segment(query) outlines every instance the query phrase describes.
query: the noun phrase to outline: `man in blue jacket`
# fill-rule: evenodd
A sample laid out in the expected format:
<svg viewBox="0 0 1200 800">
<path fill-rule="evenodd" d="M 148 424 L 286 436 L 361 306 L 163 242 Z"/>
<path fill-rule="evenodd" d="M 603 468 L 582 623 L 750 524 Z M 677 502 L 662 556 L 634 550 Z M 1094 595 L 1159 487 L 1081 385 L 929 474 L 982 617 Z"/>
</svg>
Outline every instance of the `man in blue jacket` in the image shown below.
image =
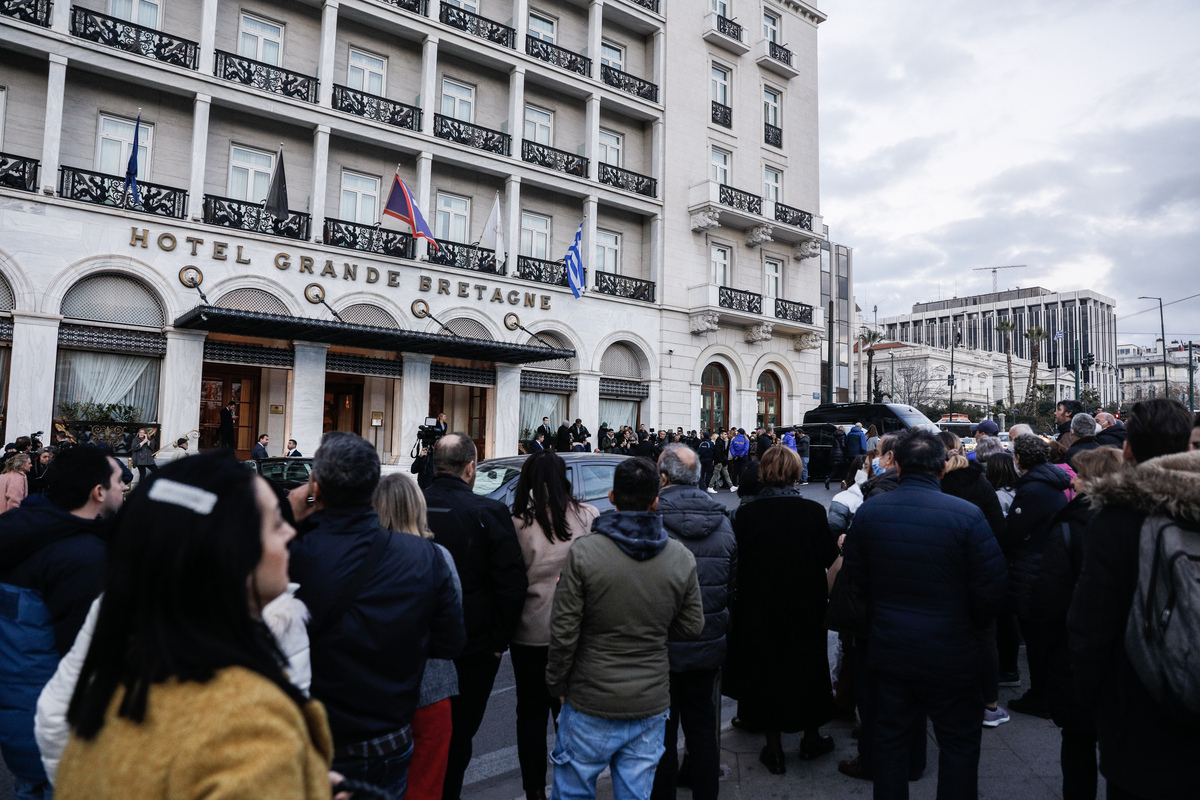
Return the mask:
<svg viewBox="0 0 1200 800">
<path fill-rule="evenodd" d="M 979 676 L 981 667 L 976 632 L 998 614 L 1005 597 L 1007 577 L 1004 558 L 983 513 L 974 504 L 942 493 L 939 482 L 946 460 L 945 448 L 934 433 L 914 428 L 901 435 L 893 452 L 902 481 L 896 490 L 862 503 L 844 548 L 846 577 L 865 599 L 870 613 L 868 669 L 877 689 L 878 703 L 872 762 L 875 800 L 908 797 L 909 744 L 924 712 L 932 719 L 940 750 L 938 797 L 972 798 L 978 796 L 978 765 L 984 707 Z"/>
<path fill-rule="evenodd" d="M 749 440 L 744 429 L 738 428 L 737 433 L 730 442 L 729 449 L 730 469 L 731 477 L 734 483 L 733 489 L 736 489 L 741 479 L 741 473 L 750 450 Z"/>
</svg>

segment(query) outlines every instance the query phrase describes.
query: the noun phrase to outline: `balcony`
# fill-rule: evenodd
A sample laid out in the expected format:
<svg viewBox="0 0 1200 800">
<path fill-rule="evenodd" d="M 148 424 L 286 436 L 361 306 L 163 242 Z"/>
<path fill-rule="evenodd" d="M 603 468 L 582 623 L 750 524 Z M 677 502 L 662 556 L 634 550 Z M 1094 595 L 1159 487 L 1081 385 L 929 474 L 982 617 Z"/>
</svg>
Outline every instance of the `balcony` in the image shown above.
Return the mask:
<svg viewBox="0 0 1200 800">
<path fill-rule="evenodd" d="M 51 5 L 50 0 L 0 0 L 0 15 L 21 21 L 31 23 L 45 27 L 50 27 Z"/>
<path fill-rule="evenodd" d="M 779 222 L 801 228 L 809 231 L 813 231 L 813 214 L 783 204 L 779 202 L 774 202 L 774 219 Z"/>
<path fill-rule="evenodd" d="M 382 1 L 406 11 L 422 16 L 428 16 L 428 0 L 384 0 Z"/>
<path fill-rule="evenodd" d="M 599 293 L 651 303 L 655 302 L 655 282 L 601 271 L 597 271 L 595 289 Z"/>
<path fill-rule="evenodd" d="M 36 192 L 38 188 L 38 174 L 40 165 L 38 160 L 0 152 L 0 187 L 24 191 Z"/>
<path fill-rule="evenodd" d="M 715 12 L 711 12 L 705 15 L 703 36 L 704 40 L 739 56 L 749 51 L 750 46 L 745 44 L 742 26 L 734 21 Z"/>
<path fill-rule="evenodd" d="M 732 128 L 732 108 L 716 101 L 712 101 L 711 116 L 712 122 L 727 128 Z"/>
<path fill-rule="evenodd" d="M 719 202 L 723 205 L 751 214 L 762 216 L 762 197 L 724 184 L 719 184 Z"/>
<path fill-rule="evenodd" d="M 71 9 L 70 29 L 72 34 L 83 39 L 119 49 L 136 55 L 188 69 L 195 70 L 198 65 L 199 46 L 197 42 L 165 34 L 159 31 L 73 5 Z"/>
<path fill-rule="evenodd" d="M 719 307 L 747 313 L 762 314 L 762 294 L 740 290 L 725 286 L 719 286 L 718 291 Z"/>
<path fill-rule="evenodd" d="M 591 75 L 592 59 L 540 39 L 526 35 L 525 50 L 528 55 L 561 68 L 587 77 Z"/>
<path fill-rule="evenodd" d="M 135 204 L 132 191 L 126 192 L 124 176 L 116 176 L 70 167 L 60 167 L 59 195 L 63 198 L 180 219 L 186 215 L 188 191 L 141 181 L 137 182 L 139 203 Z"/>
<path fill-rule="evenodd" d="M 758 44 L 755 58 L 757 64 L 763 68 L 776 74 L 785 79 L 795 78 L 799 73 L 799 69 L 794 65 L 795 59 L 793 53 L 784 46 L 763 38 Z"/>
<path fill-rule="evenodd" d="M 811 243 L 821 240 L 816 231 L 822 231 L 823 220 L 818 216 L 725 184 L 709 181 L 691 186 L 689 194 L 689 211 L 691 215 L 691 228 L 694 233 L 721 226 L 747 231 L 746 244 L 751 247 L 773 240 L 798 245 L 805 244 L 806 252 L 795 257 L 802 258 L 811 257 Z"/>
<path fill-rule="evenodd" d="M 549 261 L 521 255 L 517 257 L 517 268 L 516 277 L 526 280 L 547 284 L 565 287 L 569 286 L 565 262 L 561 260 L 557 261 Z M 587 281 L 585 268 L 584 273 L 584 286 Z"/>
<path fill-rule="evenodd" d="M 304 240 L 309 238 L 310 222 L 310 215 L 306 213 L 289 211 L 289 217 L 282 222 L 264 210 L 263 203 L 254 203 L 211 195 L 205 195 L 203 206 L 203 219 L 205 223 L 241 230 L 268 234 L 293 239 Z"/>
<path fill-rule="evenodd" d="M 435 113 L 434 118 L 434 135 L 440 138 L 475 148 L 506 156 L 510 154 L 511 137 L 504 133 Z"/>
<path fill-rule="evenodd" d="M 398 258 L 413 259 L 412 237 L 408 234 L 396 231 L 382 229 L 379 225 L 370 226 L 326 217 L 323 229 L 323 242 L 329 245 Z"/>
<path fill-rule="evenodd" d="M 657 85 L 610 66 L 601 64 L 601 78 L 605 84 L 651 102 L 658 102 L 658 89 Z"/>
<path fill-rule="evenodd" d="M 317 103 L 318 79 L 275 66 L 226 52 L 217 50 L 215 60 L 214 73 L 216 77 L 309 103 Z"/>
<path fill-rule="evenodd" d="M 800 340 L 808 344 L 819 338 L 824 319 L 820 311 L 809 305 L 780 298 L 765 297 L 758 293 L 712 283 L 690 286 L 687 291 L 687 300 L 692 333 L 700 334 L 717 331 L 723 326 L 745 328 L 745 341 L 752 343 L 765 341 L 782 334 L 799 335 Z M 768 304 L 767 314 L 763 313 L 764 299 Z M 797 349 L 803 349 L 797 342 Z"/>
<path fill-rule="evenodd" d="M 526 162 L 536 164 L 557 171 L 587 179 L 589 162 L 587 158 L 526 139 L 522 143 L 522 159 Z"/>
<path fill-rule="evenodd" d="M 437 240 L 438 250 L 429 252 L 428 263 L 493 274 L 502 274 L 496 261 L 495 251 L 468 244 Z"/>
<path fill-rule="evenodd" d="M 475 36 L 509 48 L 515 48 L 515 29 L 466 10 L 443 3 L 440 6 L 440 22 Z"/>
<path fill-rule="evenodd" d="M 347 87 L 334 84 L 332 95 L 332 105 L 334 109 L 397 127 L 415 131 L 420 131 L 422 115 L 421 109 Z"/>
<path fill-rule="evenodd" d="M 657 197 L 657 182 L 655 178 L 639 174 L 601 161 L 598 165 L 598 178 L 601 183 L 634 193 L 649 197 Z"/>
<path fill-rule="evenodd" d="M 660 13 L 660 7 L 659 0 L 632 0 L 632 2 L 656 13 Z"/>
<path fill-rule="evenodd" d="M 779 298 L 775 298 L 775 317 L 781 320 L 809 325 L 814 324 L 813 308 L 811 305 L 789 301 Z"/>
<path fill-rule="evenodd" d="M 782 129 L 769 123 L 764 123 L 764 143 L 775 147 L 782 148 Z"/>
</svg>

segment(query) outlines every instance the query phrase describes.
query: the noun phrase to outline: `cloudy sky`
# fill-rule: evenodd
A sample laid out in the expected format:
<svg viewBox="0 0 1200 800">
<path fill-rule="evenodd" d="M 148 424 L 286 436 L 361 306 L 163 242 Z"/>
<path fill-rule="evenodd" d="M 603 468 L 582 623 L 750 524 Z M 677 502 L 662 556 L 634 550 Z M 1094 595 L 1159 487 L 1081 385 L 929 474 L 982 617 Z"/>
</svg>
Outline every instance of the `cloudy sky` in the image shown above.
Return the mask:
<svg viewBox="0 0 1200 800">
<path fill-rule="evenodd" d="M 877 303 L 880 317 L 909 311 L 913 302 L 991 291 L 991 272 L 973 272 L 971 268 L 1024 263 L 1032 268 L 999 272 L 1000 289 L 1040 285 L 1052 290 L 1095 289 L 1117 299 L 1118 338 L 1147 344 L 1158 336 L 1157 303 L 1135 298 L 1159 294 L 1167 302 L 1200 292 L 1200 7 L 1198 0 L 1012 0 L 1003 4 L 968 0 L 820 0 L 828 19 L 820 28 L 822 213 L 833 240 L 854 248 L 856 301 L 868 316 Z M 1166 307 L 1167 339 L 1200 339 L 1200 296 Z M 1155 311 L 1126 317 L 1152 305 Z"/>
</svg>

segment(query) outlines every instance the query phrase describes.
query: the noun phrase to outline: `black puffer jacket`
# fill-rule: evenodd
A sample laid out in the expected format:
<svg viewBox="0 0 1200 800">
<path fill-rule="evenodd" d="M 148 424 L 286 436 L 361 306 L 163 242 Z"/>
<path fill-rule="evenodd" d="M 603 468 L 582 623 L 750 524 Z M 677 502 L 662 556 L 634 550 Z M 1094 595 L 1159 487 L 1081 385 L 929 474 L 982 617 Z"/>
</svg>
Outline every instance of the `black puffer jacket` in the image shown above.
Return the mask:
<svg viewBox="0 0 1200 800">
<path fill-rule="evenodd" d="M 705 618 L 704 630 L 695 641 L 668 642 L 671 672 L 719 668 L 724 663 L 731 601 L 736 590 L 737 550 L 735 536 L 722 504 L 714 500 L 705 492 L 693 486 L 667 486 L 660 492 L 658 509 L 665 529 L 670 537 L 679 540 L 695 558 Z"/>
<path fill-rule="evenodd" d="M 896 468 L 893 468 L 871 478 L 863 485 L 862 490 L 864 501 L 878 495 L 885 494 L 897 488 L 900 482 L 899 473 Z"/>
<path fill-rule="evenodd" d="M 943 493 L 963 499 L 978 507 L 984 514 L 998 542 L 1003 539 L 1006 529 L 1005 517 L 995 491 L 987 480 L 984 467 L 976 463 L 971 463 L 966 467 L 948 472 L 940 479 Z"/>
<path fill-rule="evenodd" d="M 1014 499 L 1007 517 L 1007 542 L 1001 541 L 1009 560 L 1009 608 L 1020 618 L 1028 618 L 1030 614 L 1030 601 L 1044 552 L 1050 521 L 1068 502 L 1064 492 L 1070 485 L 1070 480 L 1066 473 L 1053 464 L 1045 463 L 1033 467 L 1017 481 Z"/>
<path fill-rule="evenodd" d="M 1122 449 L 1127 437 L 1127 433 L 1123 422 L 1117 420 L 1113 424 L 1096 435 L 1096 442 L 1102 446 L 1110 446 Z"/>
</svg>

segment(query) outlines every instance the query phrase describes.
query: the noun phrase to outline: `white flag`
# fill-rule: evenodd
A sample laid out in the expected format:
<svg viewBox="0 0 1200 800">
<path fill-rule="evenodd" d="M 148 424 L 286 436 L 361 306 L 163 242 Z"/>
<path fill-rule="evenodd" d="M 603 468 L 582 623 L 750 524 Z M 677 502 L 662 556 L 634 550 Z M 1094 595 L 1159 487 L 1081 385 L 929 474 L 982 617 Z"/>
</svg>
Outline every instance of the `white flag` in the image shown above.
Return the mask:
<svg viewBox="0 0 1200 800">
<path fill-rule="evenodd" d="M 494 250 L 496 261 L 498 267 L 506 261 L 506 254 L 503 216 L 501 212 L 499 192 L 497 192 L 493 206 L 485 224 L 480 241 L 480 245 L 485 248 Z"/>
</svg>

